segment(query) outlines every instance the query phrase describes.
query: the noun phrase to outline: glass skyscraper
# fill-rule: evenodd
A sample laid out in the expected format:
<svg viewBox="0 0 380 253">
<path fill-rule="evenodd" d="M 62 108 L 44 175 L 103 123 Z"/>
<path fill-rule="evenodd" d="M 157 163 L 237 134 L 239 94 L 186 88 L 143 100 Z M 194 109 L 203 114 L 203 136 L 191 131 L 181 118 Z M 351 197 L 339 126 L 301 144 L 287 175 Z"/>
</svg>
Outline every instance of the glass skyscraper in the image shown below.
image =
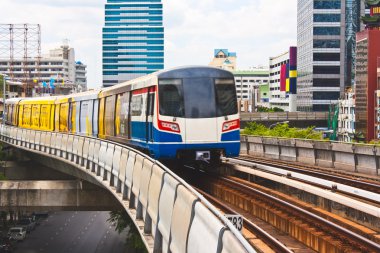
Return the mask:
<svg viewBox="0 0 380 253">
<path fill-rule="evenodd" d="M 163 8 L 161 0 L 107 0 L 105 7 L 105 25 L 103 28 L 103 53 L 102 57 L 103 61 L 103 87 L 110 86 L 148 74 L 164 68 L 164 38 L 163 15 Z"/>
<path fill-rule="evenodd" d="M 360 28 L 360 16 L 364 11 L 364 5 L 363 0 L 298 0 L 297 29 L 298 63 L 298 110 L 303 111 L 327 111 L 330 104 L 337 103 L 339 98 L 344 94 L 345 87 L 351 85 L 354 81 L 355 35 Z"/>
</svg>

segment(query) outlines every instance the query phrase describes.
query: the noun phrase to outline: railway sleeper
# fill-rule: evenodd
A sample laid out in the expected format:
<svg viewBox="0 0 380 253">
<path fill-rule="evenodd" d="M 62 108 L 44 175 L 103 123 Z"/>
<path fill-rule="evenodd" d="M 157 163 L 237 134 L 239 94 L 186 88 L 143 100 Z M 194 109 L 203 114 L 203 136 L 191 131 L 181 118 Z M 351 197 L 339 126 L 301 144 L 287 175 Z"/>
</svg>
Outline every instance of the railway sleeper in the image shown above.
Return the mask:
<svg viewBox="0 0 380 253">
<path fill-rule="evenodd" d="M 235 206 L 239 206 L 239 208 L 250 213 L 255 216 L 267 222 L 281 231 L 286 233 L 311 248 L 320 252 L 342 252 L 342 248 L 339 246 L 343 243 L 331 236 L 326 236 L 325 232 L 319 231 L 308 223 L 302 221 L 291 217 L 285 212 L 270 205 L 262 201 L 253 200 L 246 196 L 237 196 L 238 192 L 234 190 L 224 188 L 220 191 L 218 191 L 218 197 L 224 196 L 223 200 Z M 249 204 L 241 205 L 241 199 L 244 199 L 244 203 L 251 203 Z M 324 248 L 328 248 L 328 251 L 318 251 Z M 351 252 L 354 250 L 350 247 Z M 248 208 L 249 205 L 253 209 Z M 328 237 L 329 241 L 325 241 Z"/>
</svg>

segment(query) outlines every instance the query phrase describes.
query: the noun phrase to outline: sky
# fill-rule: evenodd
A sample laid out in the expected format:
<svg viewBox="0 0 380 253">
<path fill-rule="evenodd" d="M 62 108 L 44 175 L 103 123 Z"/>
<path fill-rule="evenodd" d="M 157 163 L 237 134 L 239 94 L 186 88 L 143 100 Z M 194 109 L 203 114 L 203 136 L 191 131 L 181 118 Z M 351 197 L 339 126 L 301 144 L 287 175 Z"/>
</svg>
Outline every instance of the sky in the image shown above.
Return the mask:
<svg viewBox="0 0 380 253">
<path fill-rule="evenodd" d="M 224 48 L 237 53 L 237 69 L 243 69 L 259 65 L 268 66 L 269 57 L 278 55 L 288 50 L 289 46 L 296 46 L 297 15 L 297 0 L 200 0 L 162 0 L 164 8 L 165 46 L 165 69 L 185 65 L 208 65 L 213 57 L 214 48 Z M 41 45 L 42 53 L 47 53 L 49 49 L 57 48 L 67 39 L 70 46 L 75 49 L 76 59 L 87 65 L 87 81 L 89 88 L 101 87 L 102 78 L 102 28 L 104 24 L 104 6 L 107 0 L 1 0 L 0 19 L 0 24 L 41 24 Z"/>
</svg>

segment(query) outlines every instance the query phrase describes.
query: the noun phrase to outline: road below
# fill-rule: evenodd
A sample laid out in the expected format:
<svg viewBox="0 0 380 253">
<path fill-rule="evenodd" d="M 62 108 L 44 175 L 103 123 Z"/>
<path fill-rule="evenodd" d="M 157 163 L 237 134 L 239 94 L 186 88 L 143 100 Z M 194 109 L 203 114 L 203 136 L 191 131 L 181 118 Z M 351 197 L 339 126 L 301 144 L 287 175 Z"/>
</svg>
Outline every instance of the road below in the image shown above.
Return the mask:
<svg viewBox="0 0 380 253">
<path fill-rule="evenodd" d="M 132 252 L 125 245 L 126 234 L 119 235 L 111 224 L 107 220 L 109 217 L 109 212 L 100 212 L 52 212 L 48 218 L 42 220 L 40 224 L 35 230 L 28 234 L 24 241 L 16 243 L 16 253 L 40 253 L 44 252 L 53 253 L 100 253 L 113 252 L 111 253 Z"/>
</svg>

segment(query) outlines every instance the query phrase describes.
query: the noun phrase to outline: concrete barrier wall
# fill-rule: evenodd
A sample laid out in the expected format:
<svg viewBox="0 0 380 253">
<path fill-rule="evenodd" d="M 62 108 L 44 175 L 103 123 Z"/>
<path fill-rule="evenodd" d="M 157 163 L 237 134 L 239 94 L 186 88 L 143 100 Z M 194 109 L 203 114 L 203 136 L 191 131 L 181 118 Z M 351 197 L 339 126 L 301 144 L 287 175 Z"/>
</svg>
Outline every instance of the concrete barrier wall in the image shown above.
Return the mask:
<svg viewBox="0 0 380 253">
<path fill-rule="evenodd" d="M 1 125 L 0 130 L 0 141 L 14 147 L 54 158 L 69 164 L 90 176 L 112 193 L 123 206 L 134 222 L 140 233 L 149 252 L 178 252 L 220 252 L 223 248 L 223 252 L 256 252 L 226 218 L 201 195 L 185 182 L 163 165 L 138 151 L 120 144 L 90 137 L 22 129 Z M 229 245 L 222 245 L 233 240 L 235 246 L 232 250 Z M 272 145 L 274 155 L 276 146 Z M 228 232 L 228 241 L 224 235 Z"/>
<path fill-rule="evenodd" d="M 315 165 L 328 168 L 333 168 L 351 172 L 361 173 L 371 175 L 380 175 L 380 146 L 356 143 L 348 143 L 328 141 L 322 141 L 297 139 L 251 136 L 241 135 L 241 154 L 247 154 L 262 157 L 287 161 L 295 161 L 311 165 Z"/>
</svg>

